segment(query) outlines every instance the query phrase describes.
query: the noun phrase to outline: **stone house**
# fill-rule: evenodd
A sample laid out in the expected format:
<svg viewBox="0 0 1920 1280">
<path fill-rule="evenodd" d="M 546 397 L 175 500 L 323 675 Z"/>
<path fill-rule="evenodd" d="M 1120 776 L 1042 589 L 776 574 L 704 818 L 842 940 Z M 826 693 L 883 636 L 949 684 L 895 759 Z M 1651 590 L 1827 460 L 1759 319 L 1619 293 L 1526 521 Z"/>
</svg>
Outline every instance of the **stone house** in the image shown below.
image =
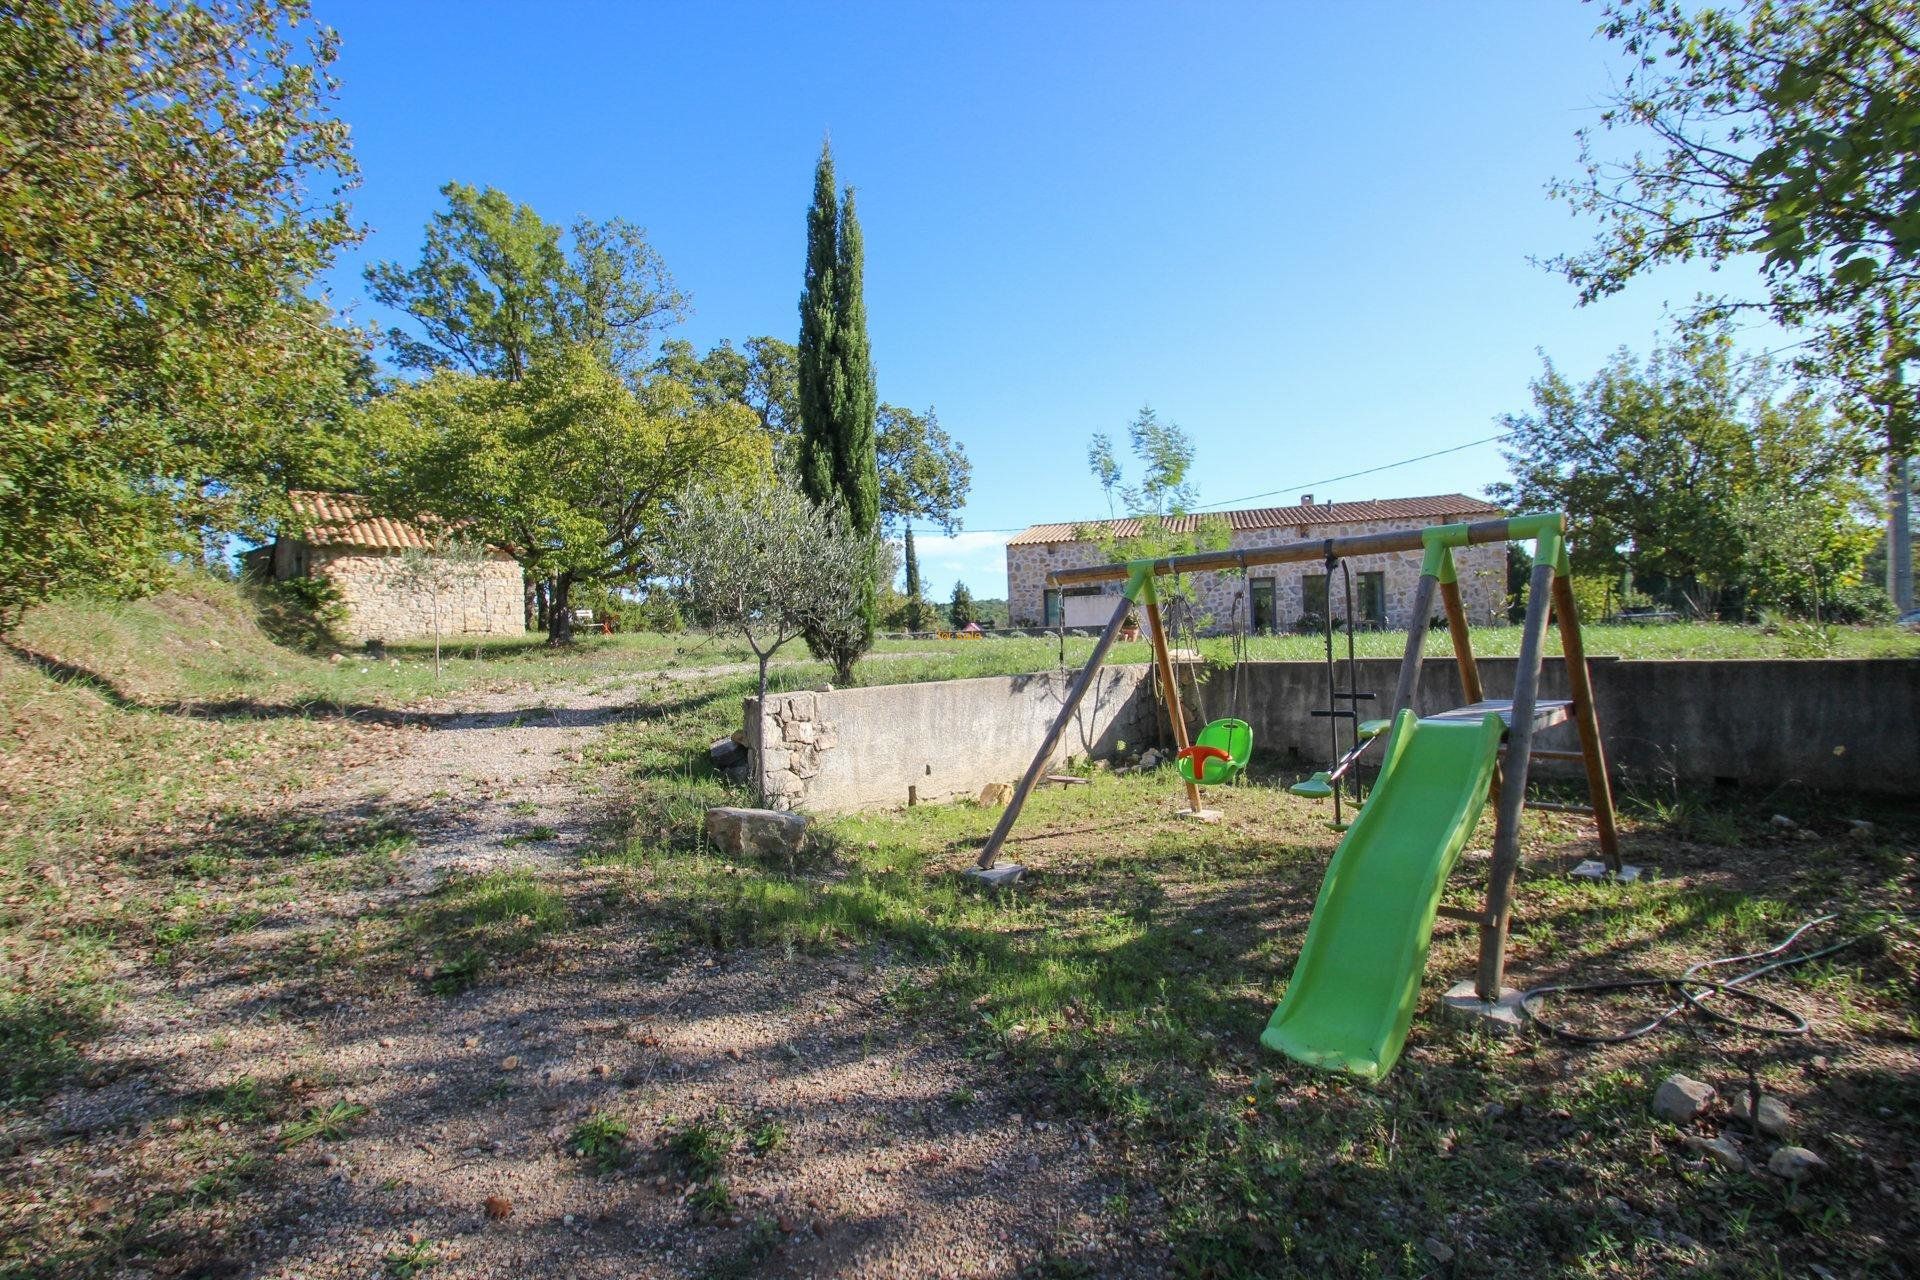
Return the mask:
<svg viewBox="0 0 1920 1280">
<path fill-rule="evenodd" d="M 1134 536 L 1141 530 L 1137 519 L 1035 525 L 1012 537 L 1006 547 L 1009 611 L 1014 626 L 1101 627 L 1110 619 L 1122 584 L 1112 583 L 1056 590 L 1044 580 L 1051 571 L 1108 563 L 1109 558 L 1088 535 Z M 1357 502 L 1317 503 L 1309 493 L 1295 506 L 1218 512 L 1204 518 L 1225 521 L 1231 549 L 1250 549 L 1360 534 L 1496 518 L 1504 513 L 1486 502 L 1459 494 Z M 1338 568 L 1330 579 L 1321 561 L 1251 567 L 1244 579 L 1238 572 L 1193 574 L 1198 625 L 1220 630 L 1251 625 L 1258 632 L 1288 631 L 1317 626 L 1330 605 L 1335 619 L 1346 618 L 1345 576 Z M 1352 578 L 1355 625 L 1395 629 L 1407 626 L 1422 559 L 1420 551 L 1354 557 L 1345 564 Z M 1506 620 L 1507 551 L 1503 543 L 1456 549 L 1454 556 L 1465 609 L 1475 624 Z M 1193 532 L 1203 517 L 1187 516 L 1168 521 L 1174 532 Z"/>
<path fill-rule="evenodd" d="M 418 525 L 375 514 L 366 500 L 353 494 L 294 491 L 289 495 L 294 514 L 293 531 L 246 555 L 249 570 L 276 581 L 302 577 L 325 578 L 337 588 L 346 616 L 335 628 L 343 639 L 393 641 L 433 636 L 435 629 L 435 584 L 409 572 L 404 552 L 431 550 L 431 543 Z M 489 546 L 478 560 L 448 561 L 438 584 L 439 633 L 444 636 L 524 634 L 523 572 L 517 560 L 505 550 Z"/>
</svg>

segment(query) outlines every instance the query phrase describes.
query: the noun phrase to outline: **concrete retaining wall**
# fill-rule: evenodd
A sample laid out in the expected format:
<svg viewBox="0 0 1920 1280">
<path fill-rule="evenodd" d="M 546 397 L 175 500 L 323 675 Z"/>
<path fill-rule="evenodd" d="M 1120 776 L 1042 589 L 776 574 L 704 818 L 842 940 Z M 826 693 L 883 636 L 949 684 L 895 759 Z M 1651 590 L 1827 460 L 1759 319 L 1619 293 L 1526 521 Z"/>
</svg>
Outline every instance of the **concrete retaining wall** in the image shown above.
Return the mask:
<svg viewBox="0 0 1920 1280">
<path fill-rule="evenodd" d="M 1671 779 L 1763 786 L 1790 784 L 1861 793 L 1920 794 L 1920 661 L 1907 659 L 1650 661 L 1597 658 L 1591 662 L 1603 740 L 1616 774 L 1638 780 Z M 1257 662 L 1248 665 L 1245 705 L 1259 749 L 1317 763 L 1328 754 L 1327 721 L 1309 716 L 1312 709 L 1326 706 L 1325 668 L 1319 663 Z M 1453 659 L 1428 658 L 1423 667 L 1416 708 L 1429 714 L 1464 702 Z M 1378 694 L 1372 715 L 1384 715 L 1399 671 L 1397 659 L 1360 660 L 1358 686 Z M 1487 697 L 1510 697 L 1516 660 L 1486 657 L 1478 663 Z M 1567 698 L 1564 665 L 1556 657 L 1544 665 L 1542 697 Z M 1209 686 L 1208 709 L 1228 715 L 1230 676 L 1222 670 Z M 1537 738 L 1542 747 L 1578 749 L 1577 734 L 1569 724 Z M 1579 775 L 1578 764 L 1538 762 L 1539 771 Z"/>
<path fill-rule="evenodd" d="M 1862 793 L 1920 795 L 1920 660 L 1634 661 L 1600 658 L 1591 663 L 1603 736 L 1616 779 L 1758 786 L 1794 785 Z M 1035 674 L 771 696 L 764 714 L 748 699 L 745 717 L 772 806 L 826 813 L 903 806 L 912 787 L 921 802 L 975 795 L 984 784 L 1018 780 L 1064 698 L 1071 675 Z M 1325 667 L 1315 662 L 1248 663 L 1240 707 L 1232 706 L 1230 672 L 1217 670 L 1205 699 L 1215 716 L 1241 715 L 1254 726 L 1257 749 L 1311 765 L 1328 757 L 1327 721 L 1310 713 L 1326 704 Z M 1166 742 L 1150 666 L 1106 668 L 1061 745 L 1057 757 L 1111 755 L 1116 743 Z M 1416 708 L 1431 714 L 1465 702 L 1452 658 L 1428 658 L 1423 667 Z M 1397 678 L 1398 660 L 1368 659 L 1358 662 L 1359 686 L 1379 695 L 1362 716 L 1383 715 Z M 1478 663 L 1487 697 L 1510 697 L 1516 660 L 1490 657 Z M 1567 697 L 1564 666 L 1556 657 L 1544 666 L 1542 697 Z M 1577 734 L 1569 723 L 1538 736 L 1539 746 L 1578 750 Z M 1539 773 L 1578 777 L 1577 763 L 1536 762 Z"/>
<path fill-rule="evenodd" d="M 921 802 L 975 795 L 986 783 L 1018 780 L 1063 702 L 1072 674 L 1039 674 L 771 695 L 763 712 L 754 698 L 744 706 L 750 743 L 771 807 L 827 813 L 907 805 L 910 787 Z M 1155 702 L 1140 693 L 1152 675 L 1147 665 L 1126 665 L 1104 669 L 1062 739 L 1056 758 L 1106 756 L 1119 741 L 1135 742 L 1154 733 Z"/>
</svg>

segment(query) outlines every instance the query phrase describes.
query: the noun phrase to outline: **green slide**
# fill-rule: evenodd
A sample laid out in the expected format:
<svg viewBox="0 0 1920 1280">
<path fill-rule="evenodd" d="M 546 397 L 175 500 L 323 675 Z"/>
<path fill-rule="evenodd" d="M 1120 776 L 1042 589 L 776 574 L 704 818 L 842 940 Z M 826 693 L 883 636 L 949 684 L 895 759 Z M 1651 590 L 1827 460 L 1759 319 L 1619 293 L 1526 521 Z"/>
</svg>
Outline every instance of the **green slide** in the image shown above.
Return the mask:
<svg viewBox="0 0 1920 1280">
<path fill-rule="evenodd" d="M 1435 916 L 1445 880 L 1482 811 L 1504 725 L 1491 713 L 1479 723 L 1420 721 L 1408 710 L 1397 717 L 1371 797 L 1334 853 L 1290 983 L 1260 1042 L 1312 1065 L 1342 1069 L 1371 1080 L 1384 1076 L 1398 1059 L 1417 1000 Z"/>
</svg>

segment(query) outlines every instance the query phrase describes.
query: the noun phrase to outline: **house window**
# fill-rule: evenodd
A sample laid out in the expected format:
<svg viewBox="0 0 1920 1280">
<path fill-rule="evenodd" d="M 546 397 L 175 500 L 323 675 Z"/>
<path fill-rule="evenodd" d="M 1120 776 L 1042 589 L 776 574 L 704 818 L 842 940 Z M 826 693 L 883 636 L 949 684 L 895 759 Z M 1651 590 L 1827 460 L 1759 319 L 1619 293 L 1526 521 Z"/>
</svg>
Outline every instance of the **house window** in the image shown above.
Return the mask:
<svg viewBox="0 0 1920 1280">
<path fill-rule="evenodd" d="M 1356 602 L 1361 622 L 1382 627 L 1386 621 L 1384 571 L 1370 571 L 1357 574 L 1358 598 Z"/>
<path fill-rule="evenodd" d="M 1251 625 L 1254 633 L 1270 633 L 1275 629 L 1277 621 L 1275 610 L 1275 582 L 1271 577 L 1250 580 L 1252 621 Z"/>
<path fill-rule="evenodd" d="M 1060 590 L 1046 588 L 1043 592 L 1043 626 L 1054 627 L 1060 625 L 1062 618 L 1062 603 Z"/>
<path fill-rule="evenodd" d="M 1325 573 L 1309 573 L 1302 576 L 1302 618 L 1318 624 L 1327 618 L 1328 596 L 1328 579 Z"/>
</svg>

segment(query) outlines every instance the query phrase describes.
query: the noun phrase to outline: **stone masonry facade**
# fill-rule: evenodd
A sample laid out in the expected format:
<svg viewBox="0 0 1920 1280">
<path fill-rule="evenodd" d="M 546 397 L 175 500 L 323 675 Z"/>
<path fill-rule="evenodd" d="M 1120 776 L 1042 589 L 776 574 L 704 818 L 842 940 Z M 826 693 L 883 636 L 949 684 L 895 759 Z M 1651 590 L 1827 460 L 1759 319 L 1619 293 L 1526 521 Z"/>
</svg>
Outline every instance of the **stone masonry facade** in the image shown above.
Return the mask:
<svg viewBox="0 0 1920 1280">
<path fill-rule="evenodd" d="M 436 599 L 432 583 L 411 579 L 400 552 L 340 547 L 317 547 L 310 549 L 308 573 L 334 582 L 345 608 L 346 618 L 336 629 L 343 639 L 397 641 L 431 637 L 435 632 Z M 444 637 L 524 634 L 523 574 L 517 561 L 503 552 L 491 551 L 480 561 L 444 566 L 438 593 L 439 634 Z"/>
<path fill-rule="evenodd" d="M 1314 561 L 1250 567 L 1244 580 L 1239 573 L 1198 573 L 1187 579 L 1195 594 L 1198 626 L 1222 629 L 1248 626 L 1248 583 L 1272 582 L 1275 631 L 1294 631 L 1306 615 L 1308 577 L 1327 573 L 1322 561 Z M 1046 576 L 1053 571 L 1108 563 L 1098 544 L 1068 537 L 1044 541 L 1012 540 L 1006 550 L 1010 618 L 1013 625 L 1040 626 L 1046 621 Z M 1497 511 L 1470 499 L 1461 499 L 1463 510 L 1424 517 L 1327 521 L 1263 528 L 1234 528 L 1228 548 L 1249 549 L 1465 521 L 1495 518 Z M 1475 624 L 1505 622 L 1507 615 L 1507 552 L 1504 543 L 1456 548 L 1452 554 L 1468 619 Z M 1344 561 L 1354 578 L 1356 614 L 1364 615 L 1360 575 L 1371 572 L 1383 573 L 1384 627 L 1397 630 L 1408 626 L 1423 555 L 1411 552 L 1353 557 Z M 1329 603 L 1336 620 L 1345 617 L 1344 583 L 1338 568 L 1329 581 Z M 1117 599 L 1121 583 L 1101 584 L 1100 594 Z M 1433 616 L 1440 616 L 1437 596 Z"/>
<path fill-rule="evenodd" d="M 819 756 L 837 747 L 838 739 L 833 723 L 821 718 L 820 696 L 811 691 L 769 697 L 764 711 L 756 719 L 757 699 L 747 699 L 750 742 L 763 780 L 767 807 L 785 811 L 803 807 L 809 781 L 817 776 Z"/>
<path fill-rule="evenodd" d="M 354 494 L 296 490 L 288 494 L 293 517 L 280 538 L 248 556 L 264 556 L 274 581 L 311 576 L 332 582 L 344 607 L 344 619 L 334 627 L 341 639 L 351 641 L 402 641 L 434 636 L 517 635 L 525 632 L 524 574 L 516 559 L 500 547 L 488 546 L 478 558 L 435 556 L 435 545 L 420 524 L 379 513 L 366 499 Z M 437 572 L 418 573 L 408 554 L 424 555 Z"/>
</svg>

